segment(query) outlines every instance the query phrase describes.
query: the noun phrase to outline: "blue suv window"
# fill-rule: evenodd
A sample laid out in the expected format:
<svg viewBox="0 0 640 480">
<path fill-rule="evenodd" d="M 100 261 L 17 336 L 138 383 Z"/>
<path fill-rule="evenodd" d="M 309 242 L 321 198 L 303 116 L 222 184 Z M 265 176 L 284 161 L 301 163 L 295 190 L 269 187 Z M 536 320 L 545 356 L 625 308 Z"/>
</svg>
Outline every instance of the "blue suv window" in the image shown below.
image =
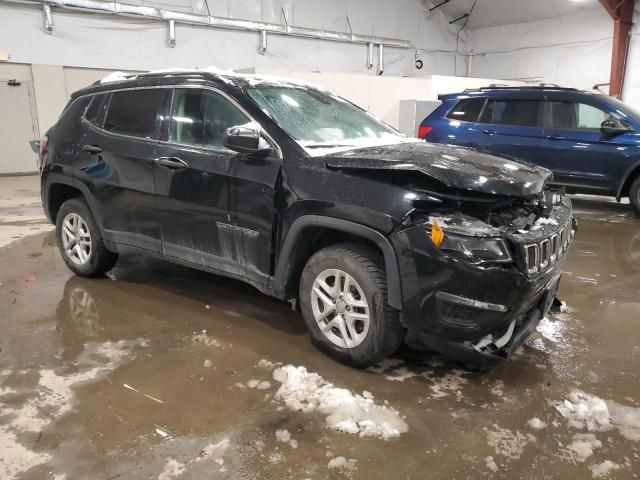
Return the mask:
<svg viewBox="0 0 640 480">
<path fill-rule="evenodd" d="M 449 112 L 446 117 L 447 118 L 461 121 L 472 122 L 476 122 L 484 104 L 486 99 L 484 98 L 467 98 L 459 101 Z"/>
<path fill-rule="evenodd" d="M 556 101 L 549 102 L 551 114 L 551 128 L 570 130 L 599 130 L 603 121 L 609 117 L 608 113 L 594 106 L 584 103 Z"/>
<path fill-rule="evenodd" d="M 489 99 L 478 122 L 488 124 L 497 124 L 532 127 L 537 126 L 542 104 L 542 101 L 534 100 L 511 100 L 505 99 L 495 100 Z"/>
</svg>

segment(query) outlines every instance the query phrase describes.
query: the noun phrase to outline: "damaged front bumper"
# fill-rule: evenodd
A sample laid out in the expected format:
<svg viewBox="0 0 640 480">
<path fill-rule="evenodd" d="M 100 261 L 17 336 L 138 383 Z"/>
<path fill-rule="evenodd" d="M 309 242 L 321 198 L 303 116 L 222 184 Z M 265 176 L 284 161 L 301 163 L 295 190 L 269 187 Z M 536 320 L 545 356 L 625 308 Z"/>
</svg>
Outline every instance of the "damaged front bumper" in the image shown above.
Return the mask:
<svg viewBox="0 0 640 480">
<path fill-rule="evenodd" d="M 406 344 L 414 348 L 428 348 L 468 364 L 491 366 L 508 359 L 533 331 L 552 305 L 560 280 L 563 265 L 576 228 L 569 204 L 557 208 L 553 213 L 552 220 L 528 234 L 522 232 L 506 236 L 513 258 L 510 264 L 476 265 L 444 255 L 431 241 L 423 226 L 415 225 L 395 233 L 391 238 L 397 251 L 401 273 L 403 300 L 402 320 L 407 330 Z M 529 253 L 537 248 L 540 252 L 535 261 Z"/>
</svg>

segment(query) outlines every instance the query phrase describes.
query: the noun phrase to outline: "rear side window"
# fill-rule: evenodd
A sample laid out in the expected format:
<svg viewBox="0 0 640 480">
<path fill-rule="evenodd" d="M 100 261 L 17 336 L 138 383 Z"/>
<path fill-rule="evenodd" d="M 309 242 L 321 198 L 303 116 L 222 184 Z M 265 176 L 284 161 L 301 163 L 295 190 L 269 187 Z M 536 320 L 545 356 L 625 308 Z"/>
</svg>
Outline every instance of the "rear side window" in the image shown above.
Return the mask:
<svg viewBox="0 0 640 480">
<path fill-rule="evenodd" d="M 446 117 L 450 119 L 471 122 L 476 122 L 485 102 L 485 98 L 469 98 L 458 101 L 452 110 L 450 110 Z"/>
<path fill-rule="evenodd" d="M 104 115 L 108 104 L 108 100 L 109 94 L 101 94 L 93 96 L 93 97 L 89 106 L 85 114 L 85 119 L 96 126 L 101 127 L 104 120 Z"/>
<path fill-rule="evenodd" d="M 115 92 L 112 95 L 103 128 L 110 132 L 145 138 L 155 138 L 157 128 L 160 124 L 162 109 L 167 90 L 157 88 L 153 89 L 146 89 Z"/>
<path fill-rule="evenodd" d="M 551 123 L 550 128 L 573 130 L 599 130 L 603 121 L 609 117 L 608 113 L 596 107 L 583 103 L 572 102 L 550 101 L 550 119 Z"/>
<path fill-rule="evenodd" d="M 482 123 L 533 127 L 537 126 L 542 104 L 542 101 L 532 100 L 493 100 L 489 99 L 484 109 L 480 121 Z"/>
</svg>

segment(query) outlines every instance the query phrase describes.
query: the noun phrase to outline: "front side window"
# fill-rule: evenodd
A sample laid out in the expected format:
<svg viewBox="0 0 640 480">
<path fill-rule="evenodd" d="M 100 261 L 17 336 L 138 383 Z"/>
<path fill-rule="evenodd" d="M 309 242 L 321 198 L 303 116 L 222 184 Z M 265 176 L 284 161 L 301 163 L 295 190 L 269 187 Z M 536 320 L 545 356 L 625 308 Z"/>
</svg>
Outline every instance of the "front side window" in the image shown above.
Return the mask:
<svg viewBox="0 0 640 480">
<path fill-rule="evenodd" d="M 599 130 L 603 121 L 609 117 L 609 114 L 603 110 L 588 104 L 575 102 L 549 101 L 551 115 L 550 118 L 551 123 L 550 128 L 570 130 Z"/>
<path fill-rule="evenodd" d="M 112 93 L 111 99 L 103 126 L 104 130 L 115 133 L 144 138 L 155 138 L 158 126 L 161 120 L 162 108 L 167 90 L 156 88 L 154 89 L 144 89 L 121 91 Z"/>
<path fill-rule="evenodd" d="M 381 145 L 406 141 L 406 137 L 345 100 L 316 89 L 303 87 L 261 86 L 248 89 L 248 94 L 261 109 L 268 115 L 291 137 L 295 140 L 312 155 L 326 154 L 328 149 L 349 149 L 355 147 Z"/>
<path fill-rule="evenodd" d="M 224 96 L 213 91 L 196 89 L 176 89 L 173 100 L 170 133 L 170 142 L 208 148 L 223 148 L 223 138 L 225 130 L 231 127 L 248 123 L 250 119 L 236 106 Z"/>
<path fill-rule="evenodd" d="M 533 127 L 537 126 L 542 102 L 535 100 L 489 100 L 486 105 L 480 119 L 480 123 Z"/>
<path fill-rule="evenodd" d="M 449 119 L 470 122 L 476 122 L 485 102 L 485 98 L 467 98 L 459 101 L 451 111 L 447 115 L 448 120 Z"/>
</svg>

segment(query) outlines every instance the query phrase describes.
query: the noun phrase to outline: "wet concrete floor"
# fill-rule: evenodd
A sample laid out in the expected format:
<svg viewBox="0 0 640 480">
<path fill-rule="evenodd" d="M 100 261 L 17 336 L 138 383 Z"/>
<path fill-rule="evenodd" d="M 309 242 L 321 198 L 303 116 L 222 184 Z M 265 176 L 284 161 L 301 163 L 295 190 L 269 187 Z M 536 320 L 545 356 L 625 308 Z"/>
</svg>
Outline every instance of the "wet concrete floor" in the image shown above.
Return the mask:
<svg viewBox="0 0 640 480">
<path fill-rule="evenodd" d="M 570 310 L 550 317 L 511 361 L 486 373 L 472 372 L 429 353 L 406 352 L 375 370 L 359 371 L 338 364 L 313 349 L 298 312 L 238 282 L 140 257 L 124 257 L 106 279 L 84 279 L 71 275 L 60 258 L 53 233 L 37 233 L 0 249 L 0 479 L 308 479 L 433 479 L 498 478 L 510 479 L 637 478 L 640 473 L 640 222 L 627 207 L 579 199 L 574 202 L 580 226 L 559 292 Z M 390 405 L 404 418 L 409 431 L 388 440 L 326 429 L 324 413 L 293 411 L 274 395 L 281 384 L 272 377 L 275 363 L 298 365 L 355 394 L 369 391 L 377 405 Z M 586 410 L 563 416 L 557 407 L 575 406 L 576 389 L 589 395 Z M 609 424 L 597 424 L 604 404 Z"/>
</svg>

